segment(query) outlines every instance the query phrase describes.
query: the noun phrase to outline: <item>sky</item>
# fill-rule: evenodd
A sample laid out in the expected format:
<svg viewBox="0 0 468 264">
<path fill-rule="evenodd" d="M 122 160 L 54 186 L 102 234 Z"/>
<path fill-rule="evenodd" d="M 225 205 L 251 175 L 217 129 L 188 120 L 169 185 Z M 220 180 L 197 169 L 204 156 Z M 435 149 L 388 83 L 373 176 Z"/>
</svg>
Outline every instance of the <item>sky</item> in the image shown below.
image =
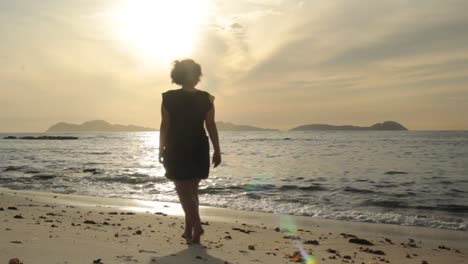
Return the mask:
<svg viewBox="0 0 468 264">
<path fill-rule="evenodd" d="M 215 95 L 216 120 L 269 128 L 288 129 L 304 124 L 321 123 L 340 125 L 349 124 L 367 126 L 387 120 L 398 121 L 412 130 L 468 130 L 468 1 L 460 0 L 308 0 L 175 0 L 171 1 L 159 0 L 0 0 L 0 132 L 39 132 L 58 122 L 81 123 L 88 120 L 103 119 L 113 123 L 138 125 L 159 128 L 160 118 L 161 92 L 179 88 L 172 84 L 169 76 L 172 60 L 192 57 L 202 65 L 204 75 L 198 87 Z"/>
</svg>

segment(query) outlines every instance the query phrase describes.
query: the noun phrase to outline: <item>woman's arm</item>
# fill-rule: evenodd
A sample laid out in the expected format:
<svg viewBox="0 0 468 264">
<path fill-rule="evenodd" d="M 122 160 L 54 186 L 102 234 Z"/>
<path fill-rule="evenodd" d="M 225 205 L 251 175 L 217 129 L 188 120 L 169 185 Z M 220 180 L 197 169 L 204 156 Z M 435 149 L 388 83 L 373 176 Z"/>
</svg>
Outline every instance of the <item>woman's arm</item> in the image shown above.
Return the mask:
<svg viewBox="0 0 468 264">
<path fill-rule="evenodd" d="M 214 167 L 217 167 L 221 162 L 221 154 L 219 142 L 218 133 L 215 121 L 215 109 L 213 104 L 213 107 L 208 112 L 205 119 L 206 127 L 212 143 L 213 144 L 214 152 L 212 161 L 214 165 Z"/>
<path fill-rule="evenodd" d="M 170 123 L 170 117 L 168 112 L 165 108 L 163 104 L 161 106 L 161 123 L 160 128 L 159 147 L 159 162 L 162 163 L 163 157 L 163 153 L 166 146 L 166 141 L 167 133 Z"/>
</svg>

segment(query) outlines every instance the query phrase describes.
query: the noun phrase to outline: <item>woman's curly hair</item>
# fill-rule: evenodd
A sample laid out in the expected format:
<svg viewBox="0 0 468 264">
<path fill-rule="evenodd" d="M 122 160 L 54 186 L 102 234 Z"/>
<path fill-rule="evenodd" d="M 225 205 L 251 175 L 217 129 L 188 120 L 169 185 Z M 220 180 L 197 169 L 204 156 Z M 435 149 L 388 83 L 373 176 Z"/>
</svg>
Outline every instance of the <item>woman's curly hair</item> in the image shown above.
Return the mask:
<svg viewBox="0 0 468 264">
<path fill-rule="evenodd" d="M 171 71 L 171 76 L 172 82 L 179 85 L 183 85 L 192 82 L 198 82 L 202 76 L 202 72 L 200 64 L 196 63 L 193 59 L 185 59 L 180 61 L 176 59 L 173 63 L 173 67 Z"/>
</svg>

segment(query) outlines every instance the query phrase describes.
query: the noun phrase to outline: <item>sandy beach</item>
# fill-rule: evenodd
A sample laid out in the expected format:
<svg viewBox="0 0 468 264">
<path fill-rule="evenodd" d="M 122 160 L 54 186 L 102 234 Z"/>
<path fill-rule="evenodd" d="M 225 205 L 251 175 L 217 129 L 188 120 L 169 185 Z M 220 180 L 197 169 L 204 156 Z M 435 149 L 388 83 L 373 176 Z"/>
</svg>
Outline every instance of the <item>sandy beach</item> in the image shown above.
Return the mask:
<svg viewBox="0 0 468 264">
<path fill-rule="evenodd" d="M 272 214 L 203 207 L 202 214 L 205 232 L 201 245 L 189 245 L 181 238 L 183 219 L 179 204 L 153 202 L 26 191 L 18 191 L 0 188 L 0 263 L 48 264 L 55 263 L 251 263 L 437 263 L 467 263 L 468 232 L 426 228 L 326 220 L 309 217 L 287 217 Z"/>
</svg>

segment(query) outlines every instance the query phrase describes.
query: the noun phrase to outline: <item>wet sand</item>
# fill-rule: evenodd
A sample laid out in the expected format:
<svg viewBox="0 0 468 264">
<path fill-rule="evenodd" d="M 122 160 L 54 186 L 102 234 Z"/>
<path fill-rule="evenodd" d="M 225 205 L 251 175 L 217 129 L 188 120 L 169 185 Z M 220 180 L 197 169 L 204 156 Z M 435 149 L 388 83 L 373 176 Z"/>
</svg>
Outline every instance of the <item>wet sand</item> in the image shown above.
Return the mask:
<svg viewBox="0 0 468 264">
<path fill-rule="evenodd" d="M 182 213 L 179 204 L 108 198 L 12 190 L 0 188 L 0 263 L 48 264 L 55 263 L 83 264 L 90 263 L 286 263 L 306 263 L 304 257 L 313 257 L 316 263 L 468 263 L 468 232 L 426 228 L 326 220 L 309 217 L 286 217 L 273 214 L 204 207 L 202 211 L 205 233 L 201 245 L 189 245 L 181 238 L 183 222 Z"/>
</svg>

